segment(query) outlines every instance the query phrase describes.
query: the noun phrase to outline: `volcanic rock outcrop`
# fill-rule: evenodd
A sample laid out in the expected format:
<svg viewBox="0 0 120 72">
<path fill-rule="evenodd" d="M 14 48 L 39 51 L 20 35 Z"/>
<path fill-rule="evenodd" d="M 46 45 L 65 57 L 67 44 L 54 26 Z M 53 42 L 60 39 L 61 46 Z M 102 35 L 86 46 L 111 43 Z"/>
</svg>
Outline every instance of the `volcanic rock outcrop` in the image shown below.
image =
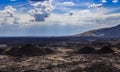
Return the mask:
<svg viewBox="0 0 120 72">
<path fill-rule="evenodd" d="M 113 53 L 115 51 L 113 50 L 112 50 L 110 46 L 106 46 L 97 51 L 97 53 L 104 54 Z"/>
<path fill-rule="evenodd" d="M 26 44 L 28 45 L 19 46 L 12 48 L 5 53 L 6 54 L 14 56 L 38 56 L 43 55 L 50 54 L 54 52 L 52 49 L 48 48 L 40 48 L 36 46 L 31 44 Z"/>
<path fill-rule="evenodd" d="M 94 48 L 90 47 L 84 47 L 80 49 L 76 52 L 78 53 L 81 54 L 91 54 L 95 53 L 96 50 Z"/>
</svg>

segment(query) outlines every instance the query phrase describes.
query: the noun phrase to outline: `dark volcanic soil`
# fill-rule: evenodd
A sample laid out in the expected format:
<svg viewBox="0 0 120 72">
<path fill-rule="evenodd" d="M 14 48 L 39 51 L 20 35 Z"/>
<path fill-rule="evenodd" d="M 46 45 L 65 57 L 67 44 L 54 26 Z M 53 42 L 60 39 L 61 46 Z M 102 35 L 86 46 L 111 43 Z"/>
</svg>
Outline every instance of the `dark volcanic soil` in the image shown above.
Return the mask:
<svg viewBox="0 0 120 72">
<path fill-rule="evenodd" d="M 49 42 L 51 43 L 42 46 L 41 44 L 32 44 L 22 45 L 18 45 L 11 47 L 11 46 L 5 49 L 0 49 L 0 72 L 120 72 L 120 55 L 119 42 L 106 43 L 103 42 L 101 46 L 101 43 L 96 43 L 95 45 L 95 42 L 91 43 L 90 42 L 88 43 L 82 44 L 79 42 L 59 42 L 53 43 Z"/>
</svg>

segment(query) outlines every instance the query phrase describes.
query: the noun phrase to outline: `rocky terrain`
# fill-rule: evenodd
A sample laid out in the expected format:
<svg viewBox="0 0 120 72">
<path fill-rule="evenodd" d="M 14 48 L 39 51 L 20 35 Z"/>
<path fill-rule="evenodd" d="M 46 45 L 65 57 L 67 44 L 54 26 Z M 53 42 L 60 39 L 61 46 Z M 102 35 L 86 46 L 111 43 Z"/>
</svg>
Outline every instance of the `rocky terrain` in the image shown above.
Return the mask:
<svg viewBox="0 0 120 72">
<path fill-rule="evenodd" d="M 75 41 L 68 41 L 70 42 L 64 41 L 58 41 L 54 42 L 50 41 L 47 43 L 44 42 L 40 44 L 36 43 L 30 44 L 20 44 L 12 46 L 10 45 L 1 45 L 0 50 L 0 72 L 120 72 L 120 42 L 118 41 L 89 41 L 85 42 Z M 7 48 L 1 48 L 5 46 Z"/>
</svg>

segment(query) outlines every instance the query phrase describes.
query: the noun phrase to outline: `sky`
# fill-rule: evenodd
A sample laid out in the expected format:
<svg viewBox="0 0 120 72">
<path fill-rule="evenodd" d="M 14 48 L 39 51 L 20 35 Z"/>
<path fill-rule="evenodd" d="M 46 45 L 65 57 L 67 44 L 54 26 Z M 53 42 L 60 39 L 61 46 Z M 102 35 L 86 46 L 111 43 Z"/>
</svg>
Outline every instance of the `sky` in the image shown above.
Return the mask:
<svg viewBox="0 0 120 72">
<path fill-rule="evenodd" d="M 16 36 L 32 36 L 36 37 L 59 36 L 67 36 L 81 33 L 87 31 L 102 28 L 111 27 L 120 24 L 120 0 L 0 0 L 0 35 L 1 37 L 8 36 L 8 37 L 11 36 L 15 37 Z"/>
</svg>

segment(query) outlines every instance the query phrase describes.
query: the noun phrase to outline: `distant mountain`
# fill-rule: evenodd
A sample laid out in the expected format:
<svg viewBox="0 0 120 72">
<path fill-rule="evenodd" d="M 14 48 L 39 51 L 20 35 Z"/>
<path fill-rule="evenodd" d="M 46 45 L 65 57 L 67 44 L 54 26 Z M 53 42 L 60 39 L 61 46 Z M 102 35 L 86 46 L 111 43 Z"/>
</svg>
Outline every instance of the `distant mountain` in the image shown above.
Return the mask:
<svg viewBox="0 0 120 72">
<path fill-rule="evenodd" d="M 89 36 L 102 37 L 111 37 L 120 38 L 120 25 L 119 25 L 112 27 L 108 28 L 104 28 L 95 30 L 88 31 L 83 33 L 74 35 L 75 36 Z"/>
</svg>

